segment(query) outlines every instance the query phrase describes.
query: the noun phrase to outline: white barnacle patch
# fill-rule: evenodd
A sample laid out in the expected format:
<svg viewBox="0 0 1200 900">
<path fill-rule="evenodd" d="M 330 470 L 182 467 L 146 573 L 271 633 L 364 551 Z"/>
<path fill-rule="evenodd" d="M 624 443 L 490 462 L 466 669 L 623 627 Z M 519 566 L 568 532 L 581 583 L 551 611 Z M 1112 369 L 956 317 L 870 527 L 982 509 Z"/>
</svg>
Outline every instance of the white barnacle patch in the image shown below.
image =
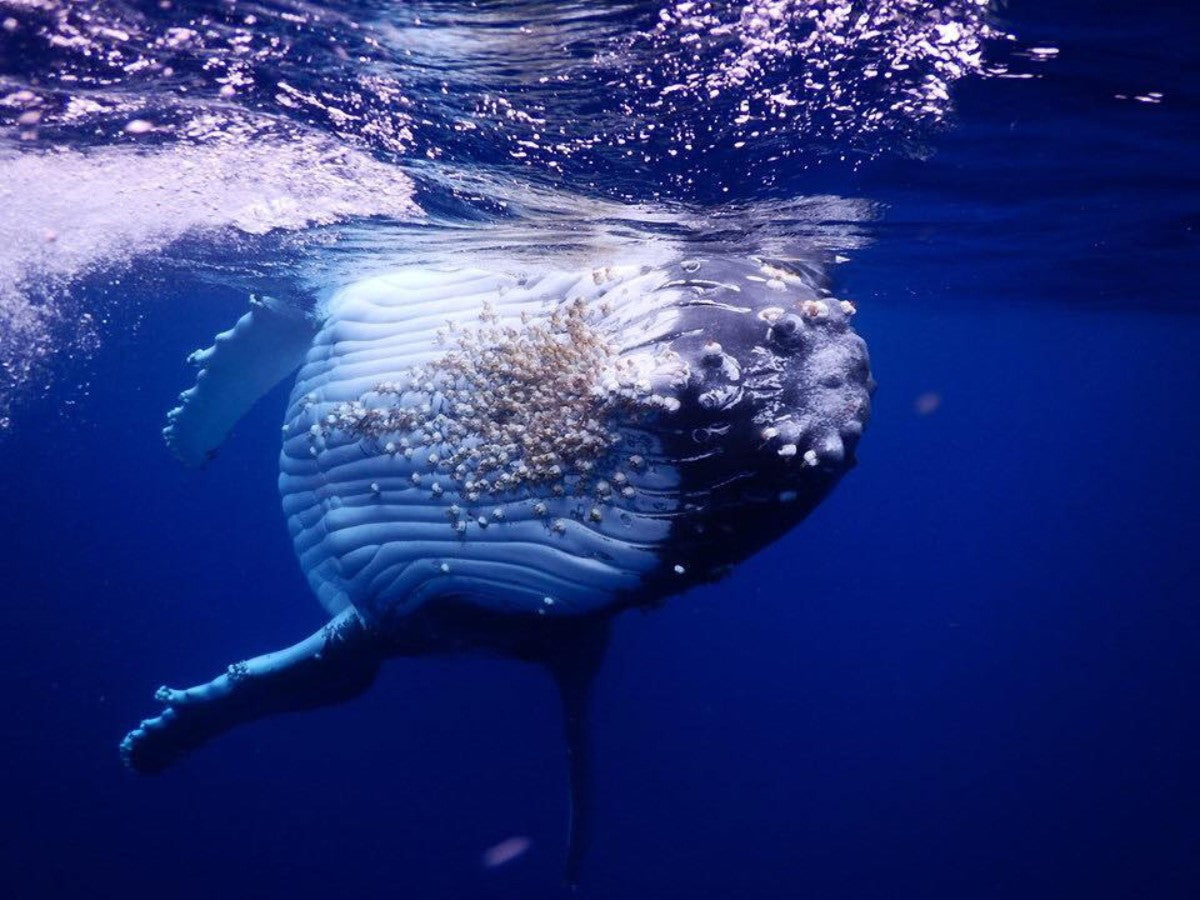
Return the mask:
<svg viewBox="0 0 1200 900">
<path fill-rule="evenodd" d="M 652 416 L 674 414 L 681 406 L 673 392 L 689 381 L 687 362 L 668 348 L 622 357 L 606 325 L 581 299 L 563 300 L 539 318 L 522 311 L 519 326 L 502 321 L 486 299 L 475 321 L 465 325 L 451 322 L 437 334 L 442 352 L 433 361 L 408 368 L 398 380 L 382 381 L 356 399 L 335 404 L 311 428 L 313 439 L 340 437 L 372 443 L 390 457 L 402 448 L 405 458 L 413 459 L 413 444 L 425 455 L 423 469 L 445 474 L 445 480 L 429 488 L 435 496 L 455 487 L 467 504 L 539 488 L 557 498 L 576 491 L 591 492 L 600 503 L 610 503 L 614 492 L 603 476 L 612 468 L 608 456 L 620 438 L 618 426 Z M 548 509 L 540 500 L 533 508 L 534 516 L 546 517 Z M 428 482 L 415 470 L 409 477 L 416 487 Z M 599 506 L 585 519 L 600 522 Z M 504 512 L 498 507 L 491 519 L 501 521 Z M 451 521 L 460 532 L 462 523 L 455 513 Z M 479 527 L 487 527 L 488 517 L 477 516 Z M 638 456 L 628 462 L 640 468 Z"/>
<path fill-rule="evenodd" d="M 829 309 L 828 304 L 821 300 L 807 300 L 800 304 L 801 311 L 804 316 L 811 319 L 823 319 L 828 317 L 829 313 Z"/>
</svg>

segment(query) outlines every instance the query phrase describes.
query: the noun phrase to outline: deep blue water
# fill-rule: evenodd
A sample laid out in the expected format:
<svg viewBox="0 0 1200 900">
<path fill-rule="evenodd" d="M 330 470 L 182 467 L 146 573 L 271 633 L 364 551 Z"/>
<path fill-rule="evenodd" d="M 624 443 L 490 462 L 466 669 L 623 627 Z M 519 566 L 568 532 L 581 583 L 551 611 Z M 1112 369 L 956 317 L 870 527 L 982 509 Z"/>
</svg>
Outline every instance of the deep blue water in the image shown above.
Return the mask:
<svg viewBox="0 0 1200 900">
<path fill-rule="evenodd" d="M 597 687 L 594 717 L 598 817 L 580 896 L 602 898 L 1187 898 L 1200 896 L 1200 465 L 1200 309 L 1194 284 L 1200 223 L 1200 58 L 1189 4 L 1012 1 L 1000 17 L 1023 45 L 1059 48 L 1034 79 L 967 79 L 955 86 L 955 112 L 919 154 L 787 174 L 788 189 L 861 198 L 879 206 L 866 245 L 833 271 L 839 296 L 854 298 L 880 387 L 857 467 L 805 523 L 716 584 L 673 599 L 658 611 L 621 617 Z M 553 685 L 535 668 L 485 659 L 392 660 L 368 695 L 345 706 L 258 723 L 230 734 L 159 778 L 136 778 L 121 767 L 116 743 L 153 705 L 154 687 L 207 680 L 227 662 L 280 646 L 314 630 L 323 619 L 294 559 L 275 489 L 282 386 L 250 412 L 211 467 L 185 472 L 161 446 L 160 421 L 189 376 L 180 361 L 242 313 L 246 291 L 209 282 L 202 298 L 161 306 L 152 260 L 132 263 L 127 298 L 107 275 L 84 276 L 74 291 L 106 314 L 101 347 L 88 357 L 65 355 L 23 396 L 0 440 L 5 761 L 0 876 L 10 897 L 366 896 L 524 898 L 560 896 L 566 770 Z M 531 838 L 530 851 L 502 868 L 482 868 L 480 853 L 513 834 Z M 1116 98 L 1160 91 L 1160 103 Z"/>
</svg>

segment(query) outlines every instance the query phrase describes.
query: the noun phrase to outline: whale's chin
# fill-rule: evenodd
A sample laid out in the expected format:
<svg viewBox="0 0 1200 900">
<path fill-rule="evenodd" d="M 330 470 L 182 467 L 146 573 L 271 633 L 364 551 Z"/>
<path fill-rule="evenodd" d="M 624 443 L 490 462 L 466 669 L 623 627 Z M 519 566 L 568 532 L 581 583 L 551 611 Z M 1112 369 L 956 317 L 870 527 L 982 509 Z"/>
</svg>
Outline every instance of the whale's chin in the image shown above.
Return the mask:
<svg viewBox="0 0 1200 900">
<path fill-rule="evenodd" d="M 653 603 L 698 582 L 713 579 L 802 520 L 852 465 L 873 390 L 864 342 L 849 327 L 853 306 L 833 299 L 813 270 L 755 258 L 686 260 L 661 268 L 612 268 L 524 277 L 478 271 L 405 270 L 352 285 L 331 298 L 323 326 L 300 371 L 286 417 L 280 488 L 297 552 L 318 596 L 334 614 L 352 605 L 368 623 L 399 622 L 466 606 L 504 616 L 582 616 Z"/>
</svg>

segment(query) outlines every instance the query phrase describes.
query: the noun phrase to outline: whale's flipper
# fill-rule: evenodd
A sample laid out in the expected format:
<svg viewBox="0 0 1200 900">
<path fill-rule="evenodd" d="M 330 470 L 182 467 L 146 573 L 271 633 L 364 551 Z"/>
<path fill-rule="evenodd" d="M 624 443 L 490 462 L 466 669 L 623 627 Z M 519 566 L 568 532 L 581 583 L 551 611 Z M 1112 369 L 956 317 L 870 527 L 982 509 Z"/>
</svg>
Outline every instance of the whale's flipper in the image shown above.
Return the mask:
<svg viewBox="0 0 1200 900">
<path fill-rule="evenodd" d="M 230 330 L 217 334 L 212 347 L 192 353 L 188 360 L 199 367 L 196 385 L 180 394 L 180 405 L 168 412 L 168 423 L 163 432 L 167 445 L 180 460 L 189 465 L 201 466 L 212 457 L 233 426 L 259 398 L 300 365 L 317 329 L 317 323 L 304 313 L 274 299 L 254 299 L 250 310 Z"/>
<path fill-rule="evenodd" d="M 155 697 L 167 707 L 159 716 L 144 721 L 125 737 L 120 747 L 124 761 L 134 770 L 143 774 L 158 773 L 201 745 L 240 724 L 276 713 L 303 710 L 345 701 L 364 691 L 373 681 L 383 656 L 374 637 L 351 608 L 331 621 L 318 632 L 294 646 L 230 666 L 227 672 L 207 683 L 184 690 L 160 688 Z"/>
<path fill-rule="evenodd" d="M 591 801 L 589 711 L 593 681 L 608 645 L 611 623 L 607 616 L 596 619 L 584 618 L 576 622 L 564 622 L 555 630 L 553 639 L 539 655 L 538 661 L 545 665 L 554 677 L 561 700 L 569 771 L 569 815 L 568 842 L 564 876 L 568 885 L 573 888 L 578 886 L 583 858 L 587 849 L 591 820 Z"/>
</svg>

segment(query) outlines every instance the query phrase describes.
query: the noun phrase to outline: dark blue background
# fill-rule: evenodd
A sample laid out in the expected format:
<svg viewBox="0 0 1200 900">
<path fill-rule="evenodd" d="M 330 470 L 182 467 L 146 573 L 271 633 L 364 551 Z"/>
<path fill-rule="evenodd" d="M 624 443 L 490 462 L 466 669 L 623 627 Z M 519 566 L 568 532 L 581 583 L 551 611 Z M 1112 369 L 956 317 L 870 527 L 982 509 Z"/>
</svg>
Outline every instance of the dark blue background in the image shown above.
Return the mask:
<svg viewBox="0 0 1200 900">
<path fill-rule="evenodd" d="M 809 521 L 716 586 L 675 599 L 659 612 L 620 619 L 594 707 L 598 812 L 582 896 L 602 898 L 869 897 L 1178 898 L 1200 897 L 1200 526 L 1200 367 L 1195 279 L 1200 193 L 1196 173 L 1200 79 L 1187 5 L 1027 3 L 1005 11 L 1022 40 L 1063 48 L 1038 82 L 1000 80 L 963 86 L 955 129 L 936 139 L 934 158 L 814 177 L 813 192 L 833 188 L 887 204 L 875 244 L 836 272 L 840 295 L 854 297 L 881 388 L 857 469 Z M 115 746 L 126 729 L 154 710 L 153 688 L 208 679 L 225 663 L 294 641 L 322 621 L 291 554 L 274 488 L 281 390 L 245 419 L 217 462 L 199 474 L 180 470 L 159 443 L 161 417 L 188 376 L 181 359 L 240 314 L 245 299 L 230 292 L 163 309 L 148 295 L 117 304 L 102 354 L 23 410 L 0 444 L 5 755 L 0 870 L 10 896 L 365 896 L 525 898 L 557 896 L 565 817 L 565 770 L 555 695 L 541 672 L 510 663 L 462 658 L 392 662 L 368 696 L 348 706 L 245 727 L 160 778 L 137 779 L 121 769 Z M 532 837 L 532 850 L 507 868 L 484 870 L 479 852 L 513 833 Z M 913 400 L 930 391 L 943 399 L 935 413 L 917 416 Z M 1113 99 L 1153 89 L 1166 93 L 1160 106 Z M 63 387 L 76 374 L 93 386 L 77 397 Z"/>
</svg>

